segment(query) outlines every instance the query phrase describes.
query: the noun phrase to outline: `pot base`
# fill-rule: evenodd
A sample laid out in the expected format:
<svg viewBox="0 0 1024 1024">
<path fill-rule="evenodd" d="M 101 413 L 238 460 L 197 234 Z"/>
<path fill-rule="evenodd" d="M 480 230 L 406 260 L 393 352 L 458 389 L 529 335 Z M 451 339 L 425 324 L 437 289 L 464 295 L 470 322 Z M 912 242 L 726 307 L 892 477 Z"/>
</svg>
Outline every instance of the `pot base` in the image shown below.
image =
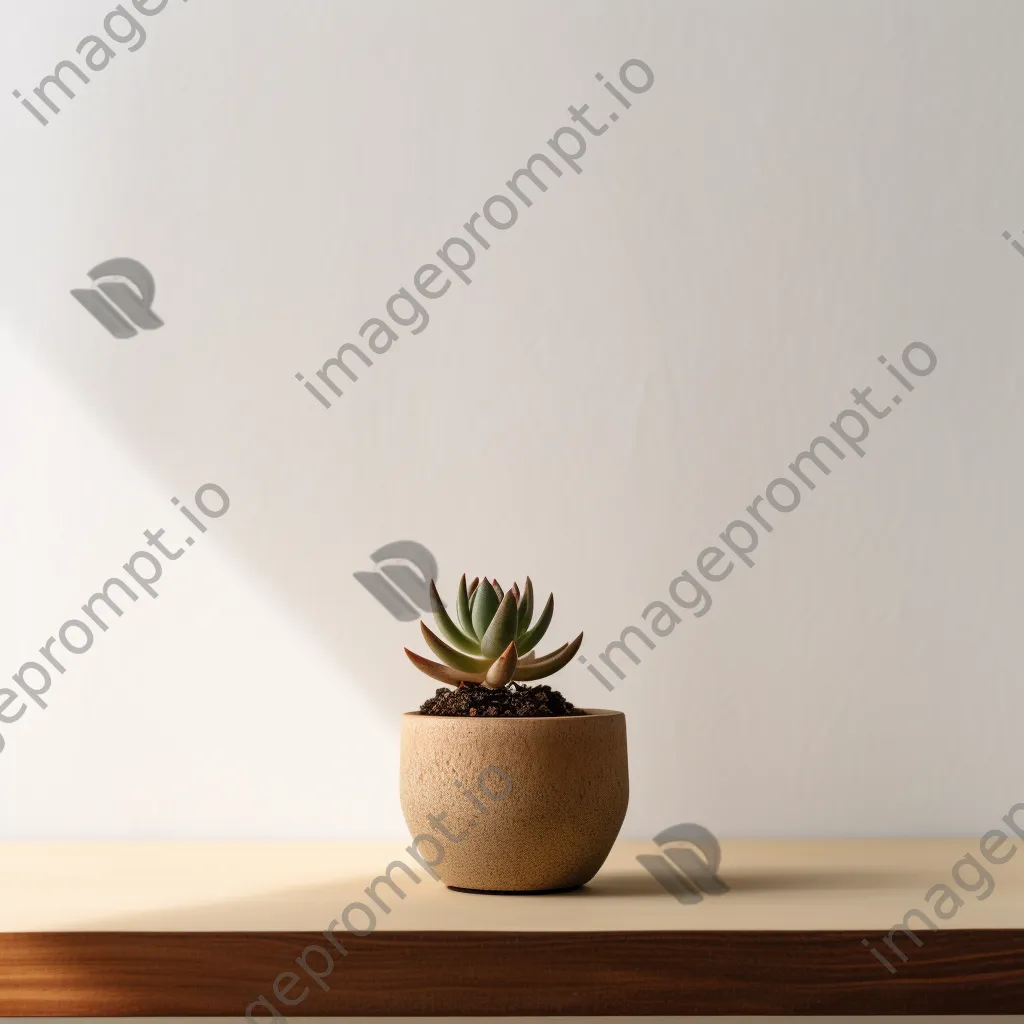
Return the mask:
<svg viewBox="0 0 1024 1024">
<path fill-rule="evenodd" d="M 582 885 L 571 886 L 559 888 L 536 890 L 501 890 L 477 889 L 446 885 L 448 889 L 452 891 L 474 894 L 516 896 L 530 896 L 573 892 L 582 889 Z"/>
<path fill-rule="evenodd" d="M 402 718 L 400 789 L 402 810 L 416 849 L 428 849 L 431 873 L 445 885 L 462 892 L 513 895 L 571 891 L 594 878 L 609 853 L 623 821 L 628 803 L 628 774 L 625 716 L 620 712 L 586 708 L 586 714 L 558 717 L 469 717 L 405 714 Z"/>
</svg>

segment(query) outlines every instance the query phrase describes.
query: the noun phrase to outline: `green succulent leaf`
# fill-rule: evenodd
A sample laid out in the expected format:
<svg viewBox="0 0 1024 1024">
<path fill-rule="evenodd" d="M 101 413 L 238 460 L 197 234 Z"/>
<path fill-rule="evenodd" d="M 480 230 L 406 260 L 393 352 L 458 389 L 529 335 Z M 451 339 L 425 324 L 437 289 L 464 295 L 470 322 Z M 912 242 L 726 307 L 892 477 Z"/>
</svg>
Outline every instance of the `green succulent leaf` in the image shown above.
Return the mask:
<svg viewBox="0 0 1024 1024">
<path fill-rule="evenodd" d="M 478 676 L 471 674 L 461 673 L 447 666 L 428 660 L 406 648 L 405 652 L 413 665 L 430 677 L 452 686 L 459 686 L 462 682 L 482 683 L 486 677 L 482 674 Z"/>
<path fill-rule="evenodd" d="M 525 582 L 522 596 L 519 602 L 518 629 L 518 636 L 523 636 L 529 627 L 533 612 L 533 606 L 534 600 L 532 580 L 527 576 Z"/>
<path fill-rule="evenodd" d="M 486 631 L 498 607 L 499 600 L 490 582 L 485 577 L 480 583 L 477 589 L 471 614 L 474 631 L 477 637 L 482 637 Z"/>
<path fill-rule="evenodd" d="M 488 670 L 483 685 L 490 689 L 497 689 L 506 685 L 512 678 L 517 666 L 517 656 L 514 642 L 510 642 L 503 652 L 493 663 Z"/>
<path fill-rule="evenodd" d="M 428 646 L 445 664 L 459 672 L 469 673 L 474 675 L 485 674 L 491 665 L 491 659 L 475 658 L 460 652 L 451 647 L 437 636 L 421 621 L 420 626 L 422 634 Z"/>
<path fill-rule="evenodd" d="M 532 650 L 543 637 L 552 619 L 554 602 L 552 593 L 548 599 L 535 624 L 517 639 L 517 650 L 525 654 Z"/>
<path fill-rule="evenodd" d="M 525 663 L 519 662 L 513 674 L 513 679 L 517 681 L 531 681 L 547 677 L 558 671 L 570 662 L 578 651 L 583 639 L 582 633 L 571 642 L 544 656 Z"/>
<path fill-rule="evenodd" d="M 463 574 L 459 583 L 456 606 L 456 612 L 459 624 L 463 633 L 473 639 L 477 639 L 472 625 L 467 587 L 465 574 Z"/>
<path fill-rule="evenodd" d="M 496 690 L 506 686 L 510 681 L 529 682 L 550 676 L 564 667 L 576 656 L 583 639 L 582 633 L 574 640 L 540 657 L 533 650 L 547 632 L 553 617 L 554 595 L 549 596 L 536 621 L 531 624 L 534 608 L 534 591 L 532 580 L 527 575 L 522 591 L 515 581 L 506 592 L 495 578 L 478 577 L 468 582 L 464 573 L 459 580 L 454 612 L 450 614 L 442 602 L 434 580 L 429 581 L 428 593 L 437 633 L 421 622 L 421 632 L 428 647 L 441 661 L 435 662 L 406 649 L 407 656 L 418 669 L 431 678 L 451 686 L 480 685 Z"/>
<path fill-rule="evenodd" d="M 509 592 L 503 596 L 493 617 L 486 631 L 480 639 L 480 646 L 481 652 L 485 657 L 498 658 L 515 639 L 518 611 L 513 593 Z"/>
<path fill-rule="evenodd" d="M 476 636 L 468 637 L 464 635 L 451 619 L 440 598 L 435 583 L 431 579 L 429 587 L 429 597 L 438 630 L 447 641 L 461 650 L 469 654 L 480 654 L 480 647 Z"/>
</svg>

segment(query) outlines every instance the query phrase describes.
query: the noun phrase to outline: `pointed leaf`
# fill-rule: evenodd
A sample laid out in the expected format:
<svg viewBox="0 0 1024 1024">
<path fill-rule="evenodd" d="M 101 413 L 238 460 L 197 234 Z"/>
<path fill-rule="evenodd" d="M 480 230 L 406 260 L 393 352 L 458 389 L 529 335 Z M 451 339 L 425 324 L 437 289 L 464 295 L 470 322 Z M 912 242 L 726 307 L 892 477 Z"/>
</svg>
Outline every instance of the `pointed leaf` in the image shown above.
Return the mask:
<svg viewBox="0 0 1024 1024">
<path fill-rule="evenodd" d="M 449 685 L 456 686 L 463 682 L 469 682 L 482 683 L 485 678 L 483 674 L 476 676 L 465 673 L 461 673 L 447 666 L 426 659 L 406 648 L 405 652 L 412 663 L 428 676 Z"/>
<path fill-rule="evenodd" d="M 433 580 L 431 580 L 429 588 L 429 597 L 438 630 L 447 641 L 461 650 L 471 654 L 480 654 L 479 644 L 475 636 L 469 638 L 463 634 L 451 619 L 440 598 Z"/>
<path fill-rule="evenodd" d="M 514 582 L 512 588 L 512 592 L 518 605 L 520 601 L 521 595 L 517 582 Z"/>
<path fill-rule="evenodd" d="M 490 582 L 484 577 L 478 586 L 471 614 L 475 634 L 478 638 L 484 635 L 498 607 L 499 601 Z"/>
<path fill-rule="evenodd" d="M 519 664 L 537 664 L 542 661 L 550 660 L 559 655 L 568 647 L 568 643 L 564 643 L 558 648 L 542 656 L 537 656 L 536 651 L 531 652 L 519 660 Z"/>
<path fill-rule="evenodd" d="M 525 654 L 532 650 L 543 637 L 551 621 L 553 613 L 553 595 L 550 595 L 535 624 L 524 634 L 517 638 L 517 649 Z"/>
<path fill-rule="evenodd" d="M 529 627 L 533 612 L 534 595 L 532 581 L 528 575 L 525 581 L 523 593 L 519 603 L 518 630 L 518 636 L 523 636 Z"/>
<path fill-rule="evenodd" d="M 577 638 L 548 655 L 525 664 L 519 663 L 513 675 L 513 679 L 517 681 L 531 681 L 544 678 L 558 671 L 570 662 L 575 656 L 583 640 L 583 632 Z"/>
<path fill-rule="evenodd" d="M 472 639 L 476 639 L 472 624 L 469 607 L 469 601 L 465 573 L 460 580 L 457 596 L 456 609 L 457 618 L 463 634 Z"/>
<path fill-rule="evenodd" d="M 467 593 L 469 598 L 472 598 L 473 594 L 475 591 L 479 583 L 479 577 L 475 577 L 469 585 L 468 584 Z"/>
<path fill-rule="evenodd" d="M 491 659 L 475 658 L 460 652 L 451 647 L 438 637 L 421 620 L 420 624 L 421 632 L 427 644 L 436 656 L 440 658 L 445 664 L 459 672 L 466 672 L 476 675 L 486 673 L 491 664 Z"/>
<path fill-rule="evenodd" d="M 500 603 L 504 596 L 504 591 L 496 579 L 492 579 L 491 582 Z"/>
<path fill-rule="evenodd" d="M 486 657 L 495 658 L 499 657 L 509 644 L 514 641 L 516 634 L 516 625 L 518 612 L 514 596 L 511 592 L 504 595 L 490 624 L 480 640 L 481 653 Z"/>
<path fill-rule="evenodd" d="M 484 686 L 491 689 L 497 689 L 506 685 L 512 678 L 517 666 L 517 656 L 514 642 L 510 642 L 503 652 L 487 671 Z"/>
</svg>

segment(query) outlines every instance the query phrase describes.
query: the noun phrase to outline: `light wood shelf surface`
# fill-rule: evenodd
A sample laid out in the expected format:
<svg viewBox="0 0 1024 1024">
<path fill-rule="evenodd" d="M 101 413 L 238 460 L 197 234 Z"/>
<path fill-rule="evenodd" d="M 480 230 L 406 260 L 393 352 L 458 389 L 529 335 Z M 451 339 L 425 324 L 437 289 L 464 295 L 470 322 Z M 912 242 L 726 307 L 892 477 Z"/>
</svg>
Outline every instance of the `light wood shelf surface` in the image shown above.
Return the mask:
<svg viewBox="0 0 1024 1024">
<path fill-rule="evenodd" d="M 403 860 L 421 880 L 415 884 L 400 868 L 391 875 L 406 894 L 403 900 L 382 883 L 375 890 L 391 911 L 378 910 L 376 927 L 381 930 L 522 931 L 793 930 L 850 929 L 886 933 L 912 906 L 928 911 L 925 895 L 938 882 L 951 886 L 965 902 L 948 924 L 958 928 L 1024 928 L 1024 850 L 998 866 L 979 858 L 977 840 L 723 841 L 720 875 L 730 892 L 681 906 L 637 863 L 636 854 L 658 852 L 651 842 L 619 842 L 594 882 L 578 892 L 529 897 L 476 895 L 448 891 L 409 856 L 403 843 L 0 843 L 0 932 L 151 931 L 320 931 L 352 901 L 367 903 L 366 888 L 396 860 Z M 992 878 L 973 894 L 957 886 L 951 871 L 968 852 L 977 858 Z M 958 871 L 966 885 L 977 885 L 979 874 L 968 864 Z"/>
<path fill-rule="evenodd" d="M 593 882 L 578 892 L 540 896 L 490 896 L 452 892 L 426 874 L 400 843 L 0 843 L 0 1016 L 230 1016 L 236 1018 L 313 944 L 327 945 L 323 933 L 333 921 L 344 946 L 325 989 L 311 985 L 302 1006 L 278 1008 L 289 1016 L 706 1014 L 838 1014 L 1019 1013 L 1024 1005 L 1024 851 L 997 865 L 980 858 L 978 838 L 925 840 L 723 841 L 719 876 L 729 890 L 684 904 L 668 893 L 635 859 L 659 852 L 653 842 L 621 842 Z M 934 916 L 932 887 L 945 884 L 963 903 L 936 931 L 916 928 L 921 945 L 895 932 L 906 959 L 898 960 L 881 942 L 915 908 Z M 375 931 L 358 937 L 337 924 L 353 902 L 374 908 Z M 365 891 L 398 859 L 414 868 L 420 883 L 393 869 L 405 899 L 381 882 L 375 890 L 387 913 Z M 899 968 L 891 974 L 862 943 L 865 938 Z M 986 881 L 967 860 L 969 854 L 989 875 Z"/>
</svg>

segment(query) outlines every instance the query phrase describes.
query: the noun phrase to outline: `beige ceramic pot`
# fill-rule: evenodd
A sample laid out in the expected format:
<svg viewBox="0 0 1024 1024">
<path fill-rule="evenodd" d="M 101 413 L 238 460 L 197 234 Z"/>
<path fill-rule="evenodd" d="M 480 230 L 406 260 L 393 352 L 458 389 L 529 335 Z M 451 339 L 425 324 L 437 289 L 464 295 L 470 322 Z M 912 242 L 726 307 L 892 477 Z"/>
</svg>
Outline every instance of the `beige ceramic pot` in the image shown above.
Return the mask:
<svg viewBox="0 0 1024 1024">
<path fill-rule="evenodd" d="M 622 712 L 588 709 L 585 715 L 545 718 L 427 716 L 416 712 L 403 715 L 401 751 L 401 805 L 413 837 L 426 836 L 417 849 L 450 888 L 490 892 L 538 892 L 576 888 L 589 881 L 604 862 L 621 827 L 628 803 L 628 773 L 625 716 Z"/>
</svg>

